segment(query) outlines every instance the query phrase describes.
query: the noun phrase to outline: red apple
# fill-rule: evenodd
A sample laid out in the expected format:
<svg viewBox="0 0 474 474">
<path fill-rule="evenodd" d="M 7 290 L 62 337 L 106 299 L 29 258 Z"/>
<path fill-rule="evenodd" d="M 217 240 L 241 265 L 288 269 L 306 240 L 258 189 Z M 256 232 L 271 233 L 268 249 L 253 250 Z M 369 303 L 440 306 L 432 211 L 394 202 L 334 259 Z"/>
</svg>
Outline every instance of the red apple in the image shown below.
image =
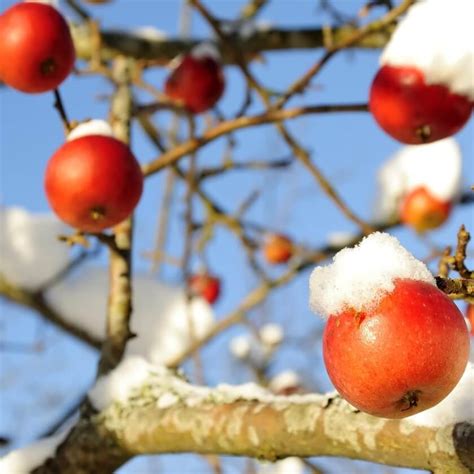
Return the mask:
<svg viewBox="0 0 474 474">
<path fill-rule="evenodd" d="M 82 231 L 96 233 L 121 222 L 130 215 L 140 199 L 143 187 L 143 176 L 139 165 L 128 146 L 116 139 L 108 136 L 88 135 L 65 143 L 51 158 L 47 166 L 45 178 L 45 188 L 48 200 L 55 213 L 65 222 Z"/>
<path fill-rule="evenodd" d="M 214 106 L 221 96 L 224 90 L 225 83 L 221 65 L 211 56 L 194 57 L 192 53 L 184 56 L 179 64 L 172 72 L 166 81 L 165 86 L 165 92 L 170 98 L 179 102 L 191 112 L 197 114 L 205 111 Z"/>
<path fill-rule="evenodd" d="M 443 201 L 434 196 L 424 187 L 418 187 L 405 196 L 401 204 L 400 215 L 401 220 L 404 224 L 413 228 L 419 233 L 434 229 L 442 225 L 448 218 L 451 212 L 452 206 L 451 202 Z"/>
<path fill-rule="evenodd" d="M 208 301 L 211 305 L 219 298 L 220 292 L 221 287 L 219 278 L 213 276 L 208 273 L 197 273 L 190 276 L 188 283 L 190 289 L 193 295 L 201 297 Z"/>
<path fill-rule="evenodd" d="M 469 98 L 453 93 L 444 85 L 428 85 L 425 81 L 424 74 L 418 69 L 414 67 L 397 67 L 385 65 L 380 68 L 373 81 L 370 92 L 369 109 L 381 128 L 395 139 L 408 144 L 419 144 L 432 142 L 453 135 L 463 127 L 471 115 L 472 105 Z"/>
<path fill-rule="evenodd" d="M 474 335 L 474 304 L 468 304 L 467 308 L 466 309 L 466 318 L 469 323 L 470 329 L 470 333 L 473 337 Z"/>
<path fill-rule="evenodd" d="M 264 256 L 268 263 L 273 264 L 278 264 L 285 263 L 292 257 L 293 253 L 293 244 L 291 240 L 286 236 L 282 234 L 268 234 L 265 238 L 263 248 L 263 252 Z"/>
<path fill-rule="evenodd" d="M 402 418 L 427 409 L 437 404 L 449 394 L 459 381 L 467 364 L 469 352 L 469 338 L 466 325 L 458 308 L 448 297 L 434 286 L 424 282 L 406 279 L 395 280 L 394 290 L 382 298 L 375 308 L 366 312 L 357 312 L 348 308 L 341 313 L 329 317 L 323 336 L 323 356 L 329 376 L 336 388 L 347 401 L 360 410 L 376 416 L 388 418 Z"/>
<path fill-rule="evenodd" d="M 0 17 L 0 79 L 8 85 L 18 90 L 29 93 L 39 93 L 55 89 L 64 81 L 71 71 L 75 60 L 75 52 L 73 43 L 67 23 L 58 11 L 50 5 L 38 3 L 25 2 L 14 5 L 3 13 Z"/>
</svg>

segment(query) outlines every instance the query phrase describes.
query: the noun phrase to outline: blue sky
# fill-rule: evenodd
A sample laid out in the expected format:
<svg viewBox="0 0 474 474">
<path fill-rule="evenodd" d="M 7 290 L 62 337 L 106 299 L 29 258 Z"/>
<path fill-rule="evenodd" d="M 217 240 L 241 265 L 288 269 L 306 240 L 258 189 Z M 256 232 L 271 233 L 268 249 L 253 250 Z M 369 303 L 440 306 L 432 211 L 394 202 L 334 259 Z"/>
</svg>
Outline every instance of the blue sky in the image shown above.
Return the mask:
<svg viewBox="0 0 474 474">
<path fill-rule="evenodd" d="M 38 354 L 3 353 L 0 371 L 1 435 L 15 436 L 17 442 L 27 441 L 48 426 L 48 422 L 79 396 L 91 382 L 95 371 L 95 353 L 41 322 L 33 314 L 1 301 L 0 306 L 0 337 L 28 342 L 41 330 L 49 341 L 46 350 Z M 227 210 L 234 210 L 255 189 L 262 190 L 261 196 L 247 216 L 253 220 L 287 233 L 297 240 L 315 246 L 323 244 L 329 232 L 354 229 L 299 165 L 283 171 L 233 173 L 207 181 L 206 188 Z M 368 113 L 311 116 L 298 119 L 287 124 L 353 209 L 363 217 L 370 218 L 375 192 L 375 174 L 380 164 L 401 146 L 379 129 Z M 62 126 L 52 105 L 52 94 L 26 95 L 3 87 L 0 91 L 0 203 L 5 206 L 19 205 L 34 211 L 46 211 L 48 206 L 43 190 L 43 174 L 47 160 L 63 141 Z M 371 80 L 377 69 L 379 51 L 355 51 L 341 53 L 327 65 L 304 97 L 297 97 L 289 104 L 349 103 L 366 101 Z M 256 283 L 246 264 L 243 253 L 233 236 L 219 229 L 207 253 L 211 269 L 223 277 L 223 297 L 216 306 L 217 315 L 225 315 Z M 89 8 L 106 28 L 129 28 L 152 25 L 172 36 L 176 34 L 180 1 L 116 0 L 109 5 Z M 280 321 L 290 336 L 298 337 L 322 325 L 307 310 L 307 272 L 289 285 L 277 291 L 263 307 L 252 313 L 258 321 Z M 71 77 L 60 87 L 68 113 L 74 119 L 107 118 L 107 103 L 97 98 L 111 93 L 111 88 L 103 79 Z M 304 51 L 265 54 L 262 61 L 252 64 L 252 71 L 270 89 L 283 90 L 317 60 L 321 51 Z M 138 270 L 148 271 L 151 265 L 142 255 L 153 248 L 157 211 L 164 181 L 162 173 L 148 180 L 137 212 L 135 264 Z M 260 17 L 278 26 L 299 27 L 320 25 L 328 20 L 316 7 L 316 0 L 272 0 Z M 288 155 L 288 151 L 271 126 L 236 132 L 235 160 L 280 158 Z M 320 348 L 316 340 L 311 350 L 316 362 L 310 365 L 298 349 L 290 346 L 276 360 L 273 369 L 292 368 L 301 370 L 309 383 L 321 389 L 329 389 L 328 381 L 320 364 Z M 225 335 L 206 348 L 208 382 L 244 381 L 246 373 L 233 362 L 216 356 L 227 352 L 227 339 Z M 242 79 L 235 66 L 225 70 L 227 88 L 218 108 L 230 117 L 241 105 L 244 91 Z M 463 222 L 474 229 L 471 208 L 457 209 L 446 226 L 429 236 L 438 245 L 453 244 L 458 226 Z M 464 154 L 464 182 L 474 183 L 473 148 L 474 125 L 472 120 L 457 137 Z M 178 187 L 169 252 L 178 256 L 182 249 L 182 222 L 177 218 L 181 215 L 182 188 Z M 136 126 L 133 130 L 132 148 L 139 161 L 144 163 L 156 156 L 156 152 Z M 198 155 L 199 165 L 220 163 L 226 140 L 219 140 L 201 150 Z M 220 17 L 233 18 L 242 6 L 242 1 L 209 0 L 205 3 Z M 428 249 L 411 231 L 401 229 L 394 234 L 417 256 L 426 257 Z M 208 38 L 210 31 L 198 15 L 193 15 L 192 36 Z M 160 88 L 167 71 L 158 68 L 146 76 L 151 82 Z M 119 471 L 125 473 L 147 472 L 148 461 L 139 461 Z M 348 12 L 355 12 L 363 2 L 357 0 L 334 2 Z M 179 272 L 167 267 L 162 277 L 173 284 L 179 282 Z M 186 456 L 188 472 L 202 472 L 203 465 Z M 171 474 L 176 457 L 164 456 L 162 461 Z M 263 109 L 257 98 L 249 111 L 255 113 Z M 164 112 L 157 120 L 164 127 L 170 116 Z M 16 2 L 2 0 L 2 10 Z M 201 118 L 197 123 L 201 130 L 204 125 Z"/>
</svg>

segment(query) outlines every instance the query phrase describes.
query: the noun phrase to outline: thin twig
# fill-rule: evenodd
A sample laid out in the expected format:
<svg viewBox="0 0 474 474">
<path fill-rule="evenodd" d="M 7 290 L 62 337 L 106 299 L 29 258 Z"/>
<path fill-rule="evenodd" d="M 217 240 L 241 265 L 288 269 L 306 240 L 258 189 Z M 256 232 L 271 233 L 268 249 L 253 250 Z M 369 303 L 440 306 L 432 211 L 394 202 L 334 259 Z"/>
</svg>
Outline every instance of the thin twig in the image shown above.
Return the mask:
<svg viewBox="0 0 474 474">
<path fill-rule="evenodd" d="M 57 110 L 59 114 L 66 134 L 70 132 L 72 128 L 68 119 L 67 115 L 61 95 L 59 90 L 58 88 L 53 91 L 55 99 L 53 106 Z"/>
</svg>

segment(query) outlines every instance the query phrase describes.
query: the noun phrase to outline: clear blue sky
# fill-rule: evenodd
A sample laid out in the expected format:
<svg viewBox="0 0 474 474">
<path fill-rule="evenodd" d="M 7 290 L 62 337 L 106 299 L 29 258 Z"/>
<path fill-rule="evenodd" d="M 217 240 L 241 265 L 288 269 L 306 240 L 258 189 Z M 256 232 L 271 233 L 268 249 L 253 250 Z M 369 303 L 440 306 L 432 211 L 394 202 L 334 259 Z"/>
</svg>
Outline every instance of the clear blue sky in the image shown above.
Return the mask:
<svg viewBox="0 0 474 474">
<path fill-rule="evenodd" d="M 48 421 L 79 397 L 91 382 L 95 371 L 95 355 L 83 346 L 42 323 L 32 314 L 1 301 L 0 306 L 0 340 L 30 341 L 39 330 L 46 336 L 47 348 L 39 354 L 3 353 L 0 371 L 0 400 L 1 404 L 0 435 L 14 436 L 16 441 L 24 443 L 48 426 Z M 254 220 L 286 232 L 298 240 L 315 246 L 324 242 L 328 232 L 354 229 L 296 163 L 285 172 L 231 173 L 226 177 L 209 180 L 206 188 L 226 209 L 233 210 L 256 188 L 264 191 L 248 215 Z M 63 141 L 63 130 L 53 106 L 52 94 L 26 95 L 4 88 L 0 88 L 0 157 L 1 161 L 0 203 L 5 206 L 19 205 L 34 211 L 45 211 L 49 208 L 43 191 L 43 175 L 47 159 Z M 369 113 L 306 117 L 290 122 L 289 127 L 313 153 L 314 160 L 337 187 L 350 206 L 362 217 L 370 217 L 375 188 L 374 178 L 379 164 L 401 146 L 377 128 Z M 292 104 L 366 102 L 370 82 L 376 70 L 379 51 L 342 53 L 326 66 L 306 96 L 292 100 Z M 152 25 L 172 36 L 176 34 L 180 1 L 116 0 L 109 5 L 89 8 L 107 28 L 129 28 Z M 218 315 L 225 315 L 255 283 L 236 241 L 226 231 L 218 231 L 208 253 L 211 268 L 224 279 L 224 296 L 216 306 Z M 264 307 L 254 313 L 258 321 L 273 320 L 283 324 L 289 335 L 296 337 L 321 326 L 307 310 L 307 272 L 289 286 L 277 291 Z M 320 50 L 265 54 L 263 61 L 253 64 L 252 69 L 261 81 L 274 90 L 282 90 L 306 70 L 321 54 Z M 75 119 L 106 118 L 107 104 L 97 98 L 112 91 L 103 79 L 70 77 L 61 88 L 68 114 Z M 142 257 L 144 252 L 152 249 L 156 224 L 157 206 L 162 193 L 163 178 L 161 174 L 147 181 L 144 196 L 138 208 L 135 250 L 135 264 L 138 269 L 148 270 L 151 264 Z M 317 1 L 301 0 L 272 0 L 259 17 L 279 26 L 298 27 L 321 25 L 328 19 L 316 8 Z M 288 151 L 271 126 L 236 132 L 238 144 L 233 154 L 237 160 L 281 158 L 288 155 Z M 321 389 L 329 389 L 327 378 L 320 368 L 320 348 L 317 340 L 311 349 L 317 363 L 309 366 L 297 348 L 288 347 L 276 361 L 274 371 L 285 368 L 301 369 L 308 383 Z M 227 89 L 219 107 L 229 117 L 241 105 L 244 92 L 242 80 L 235 67 L 226 68 Z M 462 222 L 473 227 L 472 209 L 463 208 L 455 211 L 447 226 L 429 236 L 439 246 L 453 243 L 456 230 Z M 466 185 L 474 183 L 473 148 L 474 125 L 472 120 L 457 137 L 464 154 L 464 180 Z M 245 373 L 233 374 L 239 367 L 228 361 L 216 363 L 211 361 L 207 367 L 208 382 L 243 381 Z M 157 155 L 139 130 L 133 129 L 132 148 L 142 164 Z M 233 18 L 243 2 L 226 0 L 209 0 L 205 2 L 220 17 Z M 224 139 L 203 148 L 198 157 L 200 165 L 220 162 L 225 145 Z M 427 247 L 408 230 L 396 231 L 403 244 L 420 257 L 426 257 Z M 221 337 L 204 352 L 210 359 L 227 352 L 227 337 Z M 171 253 L 178 255 L 182 248 L 180 220 L 174 220 Z M 192 36 L 209 37 L 209 29 L 197 15 L 193 15 Z M 138 462 L 120 470 L 124 473 L 147 472 L 148 461 Z M 363 2 L 358 0 L 333 2 L 350 13 L 356 11 Z M 146 76 L 158 87 L 162 86 L 165 70 L 158 69 Z M 186 456 L 190 472 L 202 472 L 203 464 L 195 464 L 191 457 Z M 175 472 L 175 457 L 163 457 L 168 472 Z M 177 282 L 179 274 L 168 268 L 164 275 L 168 282 Z M 250 111 L 262 110 L 257 98 Z M 2 10 L 16 2 L 1 0 Z M 164 113 L 158 122 L 165 124 L 169 116 Z M 181 201 L 179 197 L 174 208 L 178 214 Z"/>
</svg>

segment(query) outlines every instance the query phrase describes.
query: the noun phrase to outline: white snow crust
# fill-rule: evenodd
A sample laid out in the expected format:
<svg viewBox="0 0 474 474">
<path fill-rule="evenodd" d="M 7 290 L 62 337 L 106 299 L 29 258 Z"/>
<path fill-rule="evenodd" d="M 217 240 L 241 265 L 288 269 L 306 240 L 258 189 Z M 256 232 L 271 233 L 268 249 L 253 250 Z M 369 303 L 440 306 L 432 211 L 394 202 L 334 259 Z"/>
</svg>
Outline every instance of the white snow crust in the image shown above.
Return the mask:
<svg viewBox="0 0 474 474">
<path fill-rule="evenodd" d="M 409 193 L 419 187 L 424 187 L 435 197 L 446 202 L 455 200 L 460 194 L 462 182 L 462 157 L 459 145 L 452 137 L 428 144 L 404 146 L 387 161 L 381 167 L 378 174 L 378 194 L 376 202 L 375 217 L 383 221 L 398 217 L 401 200 Z"/>
<path fill-rule="evenodd" d="M 213 43 L 207 42 L 203 42 L 193 47 L 190 53 L 194 58 L 198 59 L 202 59 L 208 57 L 210 57 L 219 63 L 221 60 L 221 56 L 218 49 Z"/>
<path fill-rule="evenodd" d="M 310 307 L 312 311 L 326 318 L 332 315 L 336 315 L 348 307 L 358 311 L 366 311 L 376 306 L 383 297 L 394 289 L 394 280 L 399 279 L 407 279 L 423 281 L 435 286 L 435 279 L 424 263 L 418 260 L 405 249 L 396 238 L 386 233 L 377 232 L 365 237 L 355 248 L 346 248 L 338 252 L 333 258 L 333 262 L 326 266 L 319 266 L 314 269 L 310 277 Z"/>
<path fill-rule="evenodd" d="M 125 402 L 130 396 L 132 391 L 136 388 L 142 386 L 152 373 L 156 373 L 158 369 L 141 357 L 137 356 L 129 356 L 124 358 L 116 368 L 107 375 L 99 377 L 95 384 L 88 394 L 89 399 L 96 409 L 103 410 L 114 402 Z"/>
<path fill-rule="evenodd" d="M 141 355 L 154 364 L 167 364 L 184 351 L 191 343 L 193 339 L 188 322 L 188 311 L 192 317 L 193 329 L 197 338 L 204 337 L 214 324 L 214 314 L 209 304 L 202 299 L 195 298 L 188 307 L 184 289 L 166 285 L 146 275 L 136 274 L 132 285 L 134 289 L 133 311 L 130 328 L 138 336 L 127 342 L 126 355 Z M 103 338 L 105 333 L 105 320 L 108 290 L 108 272 L 106 268 L 88 266 L 69 276 L 51 288 L 46 295 L 49 302 L 65 319 L 80 325 L 95 337 Z"/>
<path fill-rule="evenodd" d="M 0 474 L 28 474 L 34 469 L 44 463 L 48 458 L 53 456 L 60 443 L 65 439 L 70 429 L 67 429 L 62 432 L 50 437 L 42 439 L 17 450 L 12 451 L 0 459 Z"/>
<path fill-rule="evenodd" d="M 270 346 L 275 346 L 279 344 L 283 341 L 284 333 L 283 328 L 279 324 L 273 323 L 267 323 L 260 329 L 259 334 L 261 340 L 263 344 Z"/>
<path fill-rule="evenodd" d="M 288 388 L 295 387 L 299 386 L 301 382 L 300 378 L 298 374 L 292 370 L 286 370 L 279 373 L 270 380 L 269 386 L 270 390 L 277 393 Z"/>
<path fill-rule="evenodd" d="M 67 142 L 84 136 L 93 135 L 98 135 L 109 136 L 113 137 L 113 132 L 111 127 L 109 123 L 103 120 L 99 119 L 93 119 L 83 122 L 78 125 L 69 133 L 67 137 Z"/>
<path fill-rule="evenodd" d="M 424 73 L 427 84 L 442 84 L 447 86 L 452 92 L 469 97 L 474 101 L 474 42 L 472 36 L 472 20 L 474 16 L 474 2 L 470 0 L 426 0 L 418 2 L 410 8 L 407 14 L 397 27 L 382 55 L 381 60 L 381 65 L 388 64 L 394 66 L 411 66 L 416 67 Z"/>
<path fill-rule="evenodd" d="M 305 474 L 305 465 L 301 459 L 297 457 L 288 457 L 274 463 L 261 463 L 261 468 L 258 472 L 258 474 Z"/>
<path fill-rule="evenodd" d="M 67 245 L 57 239 L 58 235 L 68 233 L 69 228 L 51 213 L 32 213 L 22 207 L 9 207 L 0 209 L 0 273 L 4 275 L 9 282 L 22 288 L 32 290 L 38 289 L 56 275 L 69 263 L 70 251 Z"/>
<path fill-rule="evenodd" d="M 229 345 L 229 349 L 232 355 L 238 359 L 246 359 L 250 355 L 251 349 L 251 344 L 249 338 L 245 335 L 240 335 L 231 339 Z"/>
</svg>

